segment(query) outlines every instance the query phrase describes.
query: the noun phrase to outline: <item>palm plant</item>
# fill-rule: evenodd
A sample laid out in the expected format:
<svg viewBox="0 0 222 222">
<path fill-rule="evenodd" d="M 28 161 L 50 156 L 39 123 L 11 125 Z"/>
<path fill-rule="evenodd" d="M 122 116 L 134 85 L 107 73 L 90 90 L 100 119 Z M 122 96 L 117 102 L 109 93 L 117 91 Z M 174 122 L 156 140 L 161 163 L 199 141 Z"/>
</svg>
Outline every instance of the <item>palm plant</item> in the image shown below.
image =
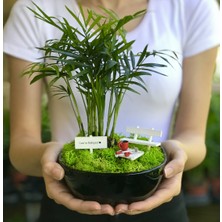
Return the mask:
<svg viewBox="0 0 222 222">
<path fill-rule="evenodd" d="M 124 96 L 127 91 L 138 93 L 133 87 L 136 86 L 148 91 L 141 76 L 156 74 L 165 75 L 155 70 L 158 67 L 166 67 L 169 63 L 165 55 L 175 59 L 177 54 L 170 55 L 163 51 L 148 51 L 148 44 L 144 48 L 141 53 L 135 55 L 131 48 L 135 41 L 127 41 L 124 25 L 139 16 L 143 15 L 146 11 L 140 11 L 134 14 L 119 19 L 115 13 L 109 10 L 103 9 L 105 16 L 98 14 L 91 10 L 88 10 L 88 17 L 85 16 L 80 6 L 80 15 L 77 15 L 67 7 L 66 8 L 74 20 L 78 23 L 79 27 L 72 27 L 66 18 L 59 19 L 48 15 L 35 4 L 37 10 L 30 9 L 34 14 L 38 18 L 60 30 L 62 33 L 61 39 L 51 39 L 45 42 L 45 47 L 38 48 L 44 52 L 44 62 L 33 63 L 23 74 L 32 76 L 35 73 L 31 83 L 35 82 L 42 78 L 49 77 L 51 78 L 49 85 L 55 87 L 55 95 L 62 97 L 69 96 L 73 111 L 79 127 L 80 136 L 92 135 L 99 136 L 105 135 L 113 139 L 118 115 Z M 85 113 L 87 117 L 87 127 L 83 125 L 82 116 L 79 110 L 78 103 L 71 87 L 71 82 L 75 83 L 80 94 L 84 105 Z M 165 62 L 164 64 L 147 62 L 147 58 L 151 56 L 158 56 Z M 66 83 L 62 85 L 54 85 L 60 78 Z M 105 120 L 105 111 L 108 111 L 106 123 Z M 49 59 L 50 63 L 45 62 Z"/>
</svg>

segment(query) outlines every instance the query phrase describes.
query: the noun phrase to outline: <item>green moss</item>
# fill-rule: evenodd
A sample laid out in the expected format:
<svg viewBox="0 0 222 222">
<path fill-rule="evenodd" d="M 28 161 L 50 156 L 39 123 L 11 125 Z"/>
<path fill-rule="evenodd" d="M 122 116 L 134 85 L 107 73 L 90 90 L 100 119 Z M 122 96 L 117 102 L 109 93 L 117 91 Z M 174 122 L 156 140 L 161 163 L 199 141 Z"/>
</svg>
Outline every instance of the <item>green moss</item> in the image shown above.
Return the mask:
<svg viewBox="0 0 222 222">
<path fill-rule="evenodd" d="M 62 152 L 61 158 L 62 156 L 62 162 L 72 168 L 79 170 L 95 172 L 102 172 L 119 173 L 138 172 L 150 169 L 155 167 L 161 164 L 164 160 L 164 155 L 160 147 L 152 147 L 148 150 L 147 146 L 141 145 L 136 145 L 130 144 L 130 148 L 135 146 L 141 150 L 145 152 L 143 156 L 133 161 L 123 158 L 115 158 L 115 152 L 120 149 L 117 146 L 112 148 L 102 149 L 94 149 L 92 155 L 89 150 L 77 150 L 74 146 L 74 142 L 65 144 Z"/>
</svg>

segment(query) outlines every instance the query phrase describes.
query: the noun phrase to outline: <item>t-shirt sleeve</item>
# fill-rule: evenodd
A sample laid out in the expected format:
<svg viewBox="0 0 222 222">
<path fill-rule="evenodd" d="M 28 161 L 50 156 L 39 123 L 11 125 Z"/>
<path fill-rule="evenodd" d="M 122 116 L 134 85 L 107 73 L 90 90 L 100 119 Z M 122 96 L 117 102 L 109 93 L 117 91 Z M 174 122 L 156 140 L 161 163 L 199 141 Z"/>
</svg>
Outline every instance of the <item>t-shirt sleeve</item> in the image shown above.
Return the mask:
<svg viewBox="0 0 222 222">
<path fill-rule="evenodd" d="M 32 12 L 26 6 L 33 7 L 32 1 L 26 0 L 17 0 L 12 9 L 9 17 L 4 27 L 3 38 L 3 49 L 5 53 L 13 56 L 18 58 L 33 62 L 40 61 L 39 58 L 42 57 L 42 53 L 36 48 L 41 46 L 41 42 L 39 30 L 39 23 Z"/>
<path fill-rule="evenodd" d="M 218 3 L 214 0 L 198 0 L 193 4 L 186 4 L 185 12 L 186 20 L 185 41 L 183 47 L 184 57 L 189 57 L 216 46 L 220 44 L 219 33 L 219 8 Z M 187 1 L 188 3 L 193 0 Z M 189 6 L 192 5 L 192 7 Z"/>
</svg>

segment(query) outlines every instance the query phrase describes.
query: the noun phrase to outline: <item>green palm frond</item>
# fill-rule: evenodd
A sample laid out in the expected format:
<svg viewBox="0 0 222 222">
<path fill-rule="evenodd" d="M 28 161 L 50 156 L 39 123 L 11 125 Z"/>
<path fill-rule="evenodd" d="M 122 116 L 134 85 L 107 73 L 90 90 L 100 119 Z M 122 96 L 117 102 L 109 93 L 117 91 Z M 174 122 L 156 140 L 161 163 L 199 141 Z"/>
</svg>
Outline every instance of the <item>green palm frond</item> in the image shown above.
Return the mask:
<svg viewBox="0 0 222 222">
<path fill-rule="evenodd" d="M 125 95 L 127 91 L 138 93 L 135 88 L 140 88 L 147 91 L 147 87 L 142 77 L 156 74 L 164 76 L 164 73 L 159 70 L 168 66 L 171 59 L 178 60 L 177 56 L 175 52 L 165 50 L 159 51 L 149 51 L 147 44 L 140 54 L 133 54 L 132 47 L 135 41 L 127 41 L 124 27 L 127 23 L 140 16 L 144 15 L 145 10 L 136 13 L 119 19 L 115 12 L 102 8 L 104 15 L 98 14 L 89 9 L 87 16 L 84 14 L 83 9 L 79 7 L 80 14 L 77 14 L 67 7 L 66 8 L 68 12 L 77 23 L 79 27 L 73 27 L 65 17 L 60 19 L 48 15 L 34 3 L 35 9 L 29 8 L 37 18 L 51 25 L 60 30 L 62 34 L 60 39 L 50 39 L 46 41 L 44 46 L 37 48 L 45 54 L 42 58 L 44 62 L 34 63 L 22 74 L 30 76 L 35 74 L 31 81 L 33 83 L 43 78 L 50 78 L 49 85 L 54 87 L 53 93 L 60 98 L 69 97 L 71 102 L 74 113 L 78 123 L 81 135 L 89 134 L 113 136 L 120 107 Z M 88 126 L 83 126 L 82 116 L 79 109 L 75 94 L 72 90 L 70 81 L 74 81 L 83 101 L 88 123 Z M 159 57 L 164 63 L 148 62 L 148 57 Z M 65 85 L 55 85 L 59 79 L 62 79 Z M 105 124 L 105 111 L 108 107 L 108 119 Z"/>
</svg>

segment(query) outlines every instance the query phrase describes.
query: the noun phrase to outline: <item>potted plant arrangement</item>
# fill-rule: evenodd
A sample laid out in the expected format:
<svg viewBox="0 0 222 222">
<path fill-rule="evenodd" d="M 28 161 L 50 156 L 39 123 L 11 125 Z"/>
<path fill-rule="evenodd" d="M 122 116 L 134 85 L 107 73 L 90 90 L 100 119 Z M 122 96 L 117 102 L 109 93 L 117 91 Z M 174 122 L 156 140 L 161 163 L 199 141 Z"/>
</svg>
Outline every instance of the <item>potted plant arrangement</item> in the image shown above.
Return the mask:
<svg viewBox="0 0 222 222">
<path fill-rule="evenodd" d="M 146 75 L 158 74 L 165 75 L 155 69 L 158 67 L 166 67 L 169 63 L 165 56 L 166 55 L 176 59 L 175 54 L 168 54 L 164 51 L 149 51 L 147 46 L 139 53 L 135 55 L 131 49 L 134 41 L 127 41 L 124 25 L 139 16 L 143 15 L 145 11 L 138 12 L 133 15 L 126 16 L 120 19 L 111 10 L 103 9 L 105 16 L 98 14 L 91 10 L 88 11 L 88 16 L 84 15 L 83 8 L 79 8 L 79 16 L 68 8 L 67 9 L 73 19 L 78 23 L 78 27 L 72 27 L 65 18 L 59 19 L 48 15 L 35 4 L 37 10 L 30 9 L 36 17 L 59 29 L 62 34 L 61 39 L 51 39 L 46 42 L 44 47 L 38 48 L 44 52 L 44 59 L 50 59 L 50 63 L 43 62 L 33 63 L 23 74 L 33 76 L 31 84 L 45 77 L 50 78 L 49 85 L 55 88 L 55 93 L 61 100 L 64 96 L 69 98 L 73 109 L 74 117 L 77 121 L 79 129 L 79 134 L 73 138 L 74 141 L 64 145 L 58 160 L 65 170 L 65 182 L 76 197 L 88 200 L 93 200 L 114 205 L 118 203 L 129 203 L 147 198 L 154 192 L 161 180 L 163 167 L 165 166 L 167 159 L 166 153 L 161 145 L 152 141 L 152 136 L 161 135 L 160 131 L 136 128 L 125 129 L 133 136 L 127 138 L 114 132 L 118 119 L 118 115 L 124 96 L 127 91 L 138 93 L 134 88 L 134 86 L 147 90 L 142 77 Z M 72 83 L 74 83 L 81 96 L 87 118 L 87 124 L 83 125 L 82 114 L 79 110 L 79 105 L 72 88 Z M 164 60 L 165 64 L 147 62 L 147 57 L 158 56 Z M 62 79 L 63 84 L 55 84 Z M 148 138 L 143 136 L 148 134 Z"/>
</svg>

